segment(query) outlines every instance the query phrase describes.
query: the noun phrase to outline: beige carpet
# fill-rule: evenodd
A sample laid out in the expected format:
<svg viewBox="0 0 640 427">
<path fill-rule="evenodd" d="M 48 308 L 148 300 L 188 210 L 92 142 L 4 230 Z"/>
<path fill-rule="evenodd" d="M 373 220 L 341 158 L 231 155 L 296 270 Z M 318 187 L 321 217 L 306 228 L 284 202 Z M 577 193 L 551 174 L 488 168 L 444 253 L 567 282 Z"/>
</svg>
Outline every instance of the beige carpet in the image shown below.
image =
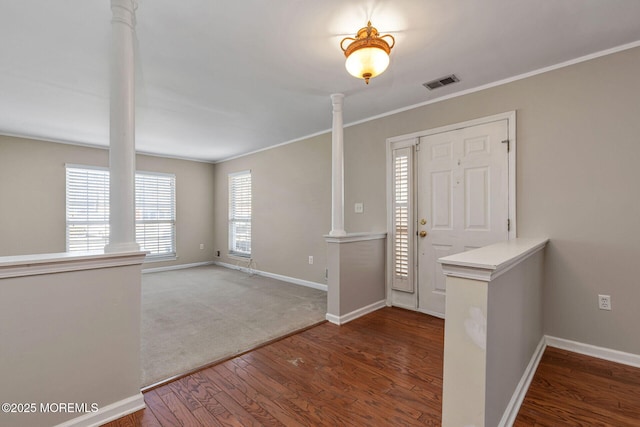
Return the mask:
<svg viewBox="0 0 640 427">
<path fill-rule="evenodd" d="M 163 272 L 142 274 L 142 336 L 141 349 L 142 383 L 145 387 L 216 361 L 242 352 L 275 338 L 324 320 L 326 312 L 326 292 L 238 271 L 216 266 L 201 267 Z"/>
</svg>

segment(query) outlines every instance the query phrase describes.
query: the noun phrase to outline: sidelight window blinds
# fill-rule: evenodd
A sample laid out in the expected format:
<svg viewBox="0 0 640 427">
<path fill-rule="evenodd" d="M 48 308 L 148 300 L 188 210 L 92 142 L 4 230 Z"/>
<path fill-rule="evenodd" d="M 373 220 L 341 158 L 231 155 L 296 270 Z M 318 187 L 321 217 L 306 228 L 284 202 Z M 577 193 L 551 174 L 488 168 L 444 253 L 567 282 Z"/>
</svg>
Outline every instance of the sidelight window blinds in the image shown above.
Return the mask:
<svg viewBox="0 0 640 427">
<path fill-rule="evenodd" d="M 252 198 L 251 171 L 236 172 L 238 173 L 229 174 L 229 254 L 246 257 L 251 257 L 251 232 Z"/>
<path fill-rule="evenodd" d="M 392 232 L 393 270 L 392 285 L 393 289 L 413 292 L 412 267 L 412 259 L 413 253 L 411 245 L 413 241 L 412 236 L 412 192 L 411 185 L 412 163 L 412 146 L 393 150 L 392 195 L 392 213 L 393 217 Z"/>
</svg>

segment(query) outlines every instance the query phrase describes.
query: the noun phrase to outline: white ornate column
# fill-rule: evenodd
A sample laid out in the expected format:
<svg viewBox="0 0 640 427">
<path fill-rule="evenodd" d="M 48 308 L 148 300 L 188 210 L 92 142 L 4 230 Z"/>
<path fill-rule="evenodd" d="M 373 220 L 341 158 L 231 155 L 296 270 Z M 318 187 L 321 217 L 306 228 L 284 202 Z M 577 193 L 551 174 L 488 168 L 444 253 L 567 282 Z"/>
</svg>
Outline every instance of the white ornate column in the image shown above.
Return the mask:
<svg viewBox="0 0 640 427">
<path fill-rule="evenodd" d="M 105 252 L 120 252 L 139 251 L 139 246 L 135 240 L 135 110 L 134 47 L 135 13 L 133 0 L 111 0 L 112 22 L 111 68 L 110 73 L 110 151 L 109 155 L 110 171 L 110 242 L 105 248 Z"/>
<path fill-rule="evenodd" d="M 331 236 L 344 236 L 347 234 L 344 227 L 344 168 L 343 123 L 342 110 L 344 94 L 332 94 L 331 97 L 333 108 L 332 147 L 332 228 L 329 234 Z"/>
</svg>

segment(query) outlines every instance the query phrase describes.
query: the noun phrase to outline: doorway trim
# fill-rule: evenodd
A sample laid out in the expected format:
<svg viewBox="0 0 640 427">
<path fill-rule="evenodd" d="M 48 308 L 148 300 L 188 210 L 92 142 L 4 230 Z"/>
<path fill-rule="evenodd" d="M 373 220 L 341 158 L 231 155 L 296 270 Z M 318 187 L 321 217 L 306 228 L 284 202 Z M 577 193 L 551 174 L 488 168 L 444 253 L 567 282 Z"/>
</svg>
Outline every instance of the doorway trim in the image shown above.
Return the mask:
<svg viewBox="0 0 640 427">
<path fill-rule="evenodd" d="M 464 128 L 507 119 L 508 135 L 508 215 L 510 226 L 508 233 L 508 241 L 517 237 L 516 202 L 516 110 L 502 113 L 407 134 L 386 139 L 386 195 L 387 229 L 386 284 L 387 306 L 395 306 L 442 317 L 436 313 L 427 312 L 418 308 L 418 287 L 416 269 L 417 271 L 417 240 L 412 232 L 411 239 L 412 257 L 411 261 L 413 286 L 412 298 L 404 297 L 405 300 L 412 299 L 414 303 L 401 302 L 394 298 L 395 293 L 408 294 L 402 291 L 392 290 L 391 286 L 393 278 L 393 214 L 392 209 L 393 203 L 392 199 L 393 171 L 393 150 L 404 147 L 412 146 L 415 153 L 415 147 L 421 137 L 447 132 Z M 416 193 L 412 192 L 412 217 L 416 219 Z M 415 188 L 414 184 L 417 177 L 414 171 L 418 168 L 413 167 L 413 173 L 411 177 L 411 189 Z M 414 167 L 417 158 L 413 156 Z"/>
</svg>

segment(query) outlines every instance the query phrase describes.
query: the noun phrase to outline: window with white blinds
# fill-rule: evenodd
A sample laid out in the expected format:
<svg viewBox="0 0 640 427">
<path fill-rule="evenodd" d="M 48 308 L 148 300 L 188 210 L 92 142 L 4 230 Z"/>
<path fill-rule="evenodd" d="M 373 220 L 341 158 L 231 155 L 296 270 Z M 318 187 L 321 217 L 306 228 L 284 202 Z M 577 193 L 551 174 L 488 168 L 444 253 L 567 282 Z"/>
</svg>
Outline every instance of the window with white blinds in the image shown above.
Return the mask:
<svg viewBox="0 0 640 427">
<path fill-rule="evenodd" d="M 229 174 L 229 254 L 246 257 L 251 257 L 251 217 L 252 211 L 251 204 L 252 200 L 251 179 L 251 171 L 244 171 L 236 173 Z"/>
<path fill-rule="evenodd" d="M 102 250 L 109 242 L 109 169 L 82 166 L 66 165 L 66 225 L 67 251 L 74 252 L 92 250 Z M 175 175 L 143 172 L 135 175 L 135 202 L 136 240 L 142 250 L 150 252 L 148 258 L 158 257 L 175 256 Z"/>
<path fill-rule="evenodd" d="M 108 242 L 109 238 L 109 170 L 101 169 L 71 167 L 67 166 L 66 171 L 66 245 L 67 251 L 72 252 L 98 250 L 102 250 Z"/>
<path fill-rule="evenodd" d="M 175 256 L 175 176 L 167 174 L 151 173 L 135 173 L 135 202 L 136 240 L 142 251 L 149 251 L 151 256 Z"/>
<path fill-rule="evenodd" d="M 393 222 L 392 226 L 393 274 L 392 287 L 397 290 L 408 291 L 413 291 L 413 284 L 411 271 L 412 253 L 412 243 L 411 234 L 413 229 L 412 224 L 412 192 L 411 188 L 412 160 L 412 146 L 393 150 L 393 162 L 392 204 Z"/>
</svg>

